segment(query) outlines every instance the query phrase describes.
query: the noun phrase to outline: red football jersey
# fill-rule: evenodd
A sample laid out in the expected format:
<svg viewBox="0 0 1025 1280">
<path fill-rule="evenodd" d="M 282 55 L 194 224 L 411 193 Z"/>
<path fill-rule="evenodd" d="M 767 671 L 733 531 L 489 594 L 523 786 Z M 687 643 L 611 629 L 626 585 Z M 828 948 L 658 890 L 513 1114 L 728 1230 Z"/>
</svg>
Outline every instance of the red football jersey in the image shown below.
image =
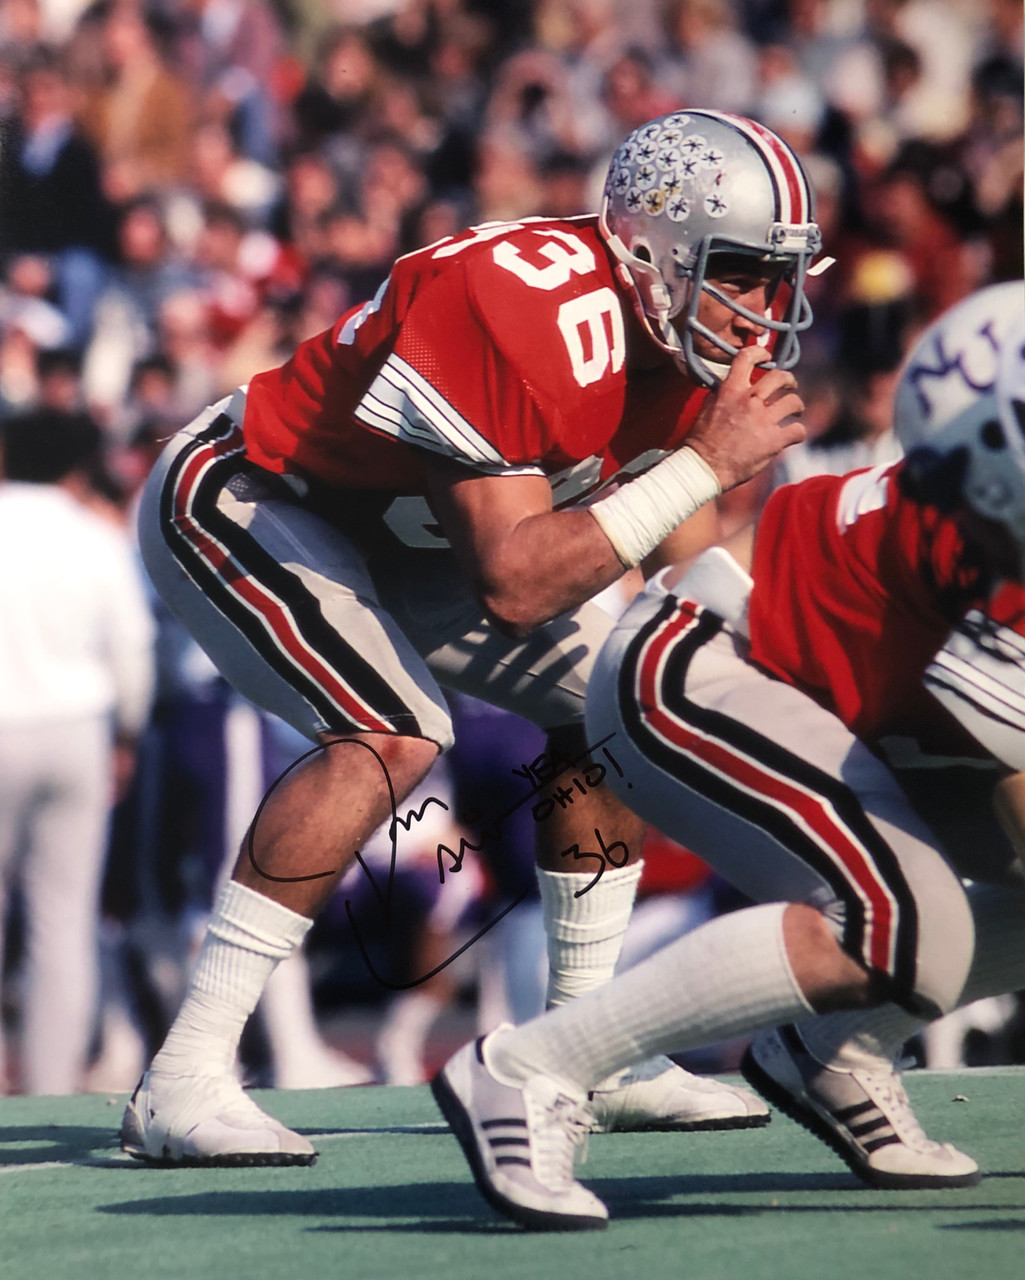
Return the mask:
<svg viewBox="0 0 1025 1280">
<path fill-rule="evenodd" d="M 992 718 L 986 699 L 1013 730 L 1025 695 L 1023 632 L 1024 589 L 1006 583 L 992 600 L 981 570 L 962 554 L 964 543 L 956 522 L 902 496 L 897 481 L 900 462 L 840 477 L 822 476 L 780 488 L 765 505 L 756 536 L 750 609 L 751 657 L 765 669 L 802 689 L 868 742 L 890 737 L 911 738 L 928 755 L 985 756 L 975 731 Z M 954 717 L 937 698 L 946 692 Z M 959 721 L 972 726 L 971 736 Z"/>
<path fill-rule="evenodd" d="M 377 489 L 401 495 L 423 495 L 425 455 L 438 453 L 490 474 L 543 473 L 552 483 L 556 507 L 579 500 L 606 482 L 645 470 L 682 442 L 707 392 L 694 386 L 669 357 L 627 382 L 625 363 L 627 341 L 648 341 L 634 312 L 629 285 L 603 245 L 594 217 L 483 225 L 400 258 L 374 300 L 343 315 L 331 329 L 304 342 L 284 366 L 255 376 L 249 386 L 244 426 L 249 457 L 270 471 L 304 473 L 337 488 Z"/>
</svg>

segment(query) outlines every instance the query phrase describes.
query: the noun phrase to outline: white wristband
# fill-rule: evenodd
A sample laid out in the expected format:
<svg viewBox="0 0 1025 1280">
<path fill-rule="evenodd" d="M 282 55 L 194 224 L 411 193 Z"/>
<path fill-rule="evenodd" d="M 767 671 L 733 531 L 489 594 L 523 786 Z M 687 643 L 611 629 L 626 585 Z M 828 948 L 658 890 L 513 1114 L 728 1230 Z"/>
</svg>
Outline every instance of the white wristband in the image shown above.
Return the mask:
<svg viewBox="0 0 1025 1280">
<path fill-rule="evenodd" d="M 588 508 L 606 535 L 624 566 L 631 568 L 638 564 L 656 548 L 680 523 L 721 492 L 718 478 L 702 457 L 691 448 L 684 446 L 661 461 L 647 473 L 634 479 L 612 494 L 595 502 Z"/>
</svg>

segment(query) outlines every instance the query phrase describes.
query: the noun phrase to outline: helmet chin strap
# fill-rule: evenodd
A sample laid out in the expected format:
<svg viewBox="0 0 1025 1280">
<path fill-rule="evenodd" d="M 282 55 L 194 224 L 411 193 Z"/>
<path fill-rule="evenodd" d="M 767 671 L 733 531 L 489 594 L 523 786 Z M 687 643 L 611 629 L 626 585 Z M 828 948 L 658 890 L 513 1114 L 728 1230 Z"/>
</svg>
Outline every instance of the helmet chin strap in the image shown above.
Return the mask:
<svg viewBox="0 0 1025 1280">
<path fill-rule="evenodd" d="M 726 363 L 717 362 L 706 359 L 702 357 L 695 357 L 701 360 L 702 364 L 707 368 L 715 379 L 717 384 L 724 380 L 728 374 L 731 366 Z"/>
</svg>

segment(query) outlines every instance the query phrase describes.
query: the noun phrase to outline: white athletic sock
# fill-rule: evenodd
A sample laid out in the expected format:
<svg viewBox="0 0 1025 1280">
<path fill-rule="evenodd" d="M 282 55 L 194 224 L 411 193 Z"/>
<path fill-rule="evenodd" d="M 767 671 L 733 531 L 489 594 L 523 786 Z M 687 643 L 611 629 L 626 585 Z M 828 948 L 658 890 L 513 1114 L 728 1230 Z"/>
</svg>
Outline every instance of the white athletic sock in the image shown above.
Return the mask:
<svg viewBox="0 0 1025 1280">
<path fill-rule="evenodd" d="M 375 1055 L 384 1083 L 396 1085 L 422 1084 L 426 1078 L 424 1056 L 429 1032 L 445 1006 L 446 1001 L 433 993 L 415 989 L 397 994 L 390 1004 L 378 1032 L 375 1045 Z"/>
<path fill-rule="evenodd" d="M 592 888 L 576 897 L 594 878 L 593 873 L 537 871 L 548 943 L 549 974 L 547 1000 L 549 1006 L 561 1005 L 608 981 L 613 975 L 632 910 L 644 862 L 638 861 L 623 868 L 606 870 Z"/>
<path fill-rule="evenodd" d="M 538 1072 L 567 1080 L 587 1089 L 617 1071 L 658 1053 L 684 1050 L 807 1016 L 811 1009 L 795 982 L 786 952 L 782 926 L 785 902 L 747 908 L 718 918 L 684 936 L 606 985 L 518 1027 L 499 1032 L 487 1044 L 488 1063 L 501 1078 L 519 1082 Z"/>
<path fill-rule="evenodd" d="M 154 1074 L 193 1075 L 219 1074 L 232 1069 L 243 1029 L 276 965 L 300 945 L 313 921 L 240 884 L 230 880 L 219 894 L 184 1002 L 150 1069 Z"/>
<path fill-rule="evenodd" d="M 1025 893 L 1013 887 L 971 884 L 966 890 L 975 922 L 975 949 L 971 969 L 956 1007 L 960 1008 L 984 998 L 1025 989 Z M 800 1033 L 811 1054 L 824 1064 L 872 1069 L 893 1061 L 907 1041 L 927 1024 L 890 1002 L 877 1008 L 822 1015 L 800 1024 Z"/>
</svg>

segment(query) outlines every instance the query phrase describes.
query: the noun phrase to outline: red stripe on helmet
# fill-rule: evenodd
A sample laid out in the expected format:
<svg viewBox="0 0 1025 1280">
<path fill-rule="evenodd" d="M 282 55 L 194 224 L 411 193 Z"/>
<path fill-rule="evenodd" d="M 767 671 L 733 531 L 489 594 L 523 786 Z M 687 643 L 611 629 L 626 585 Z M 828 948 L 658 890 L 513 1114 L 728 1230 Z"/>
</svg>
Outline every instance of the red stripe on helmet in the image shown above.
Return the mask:
<svg viewBox="0 0 1025 1280">
<path fill-rule="evenodd" d="M 764 126 L 750 119 L 725 113 L 708 113 L 718 114 L 743 133 L 762 153 L 774 182 L 780 210 L 779 221 L 799 225 L 808 222 L 811 216 L 811 200 L 806 178 L 793 152 L 776 134 Z"/>
</svg>

